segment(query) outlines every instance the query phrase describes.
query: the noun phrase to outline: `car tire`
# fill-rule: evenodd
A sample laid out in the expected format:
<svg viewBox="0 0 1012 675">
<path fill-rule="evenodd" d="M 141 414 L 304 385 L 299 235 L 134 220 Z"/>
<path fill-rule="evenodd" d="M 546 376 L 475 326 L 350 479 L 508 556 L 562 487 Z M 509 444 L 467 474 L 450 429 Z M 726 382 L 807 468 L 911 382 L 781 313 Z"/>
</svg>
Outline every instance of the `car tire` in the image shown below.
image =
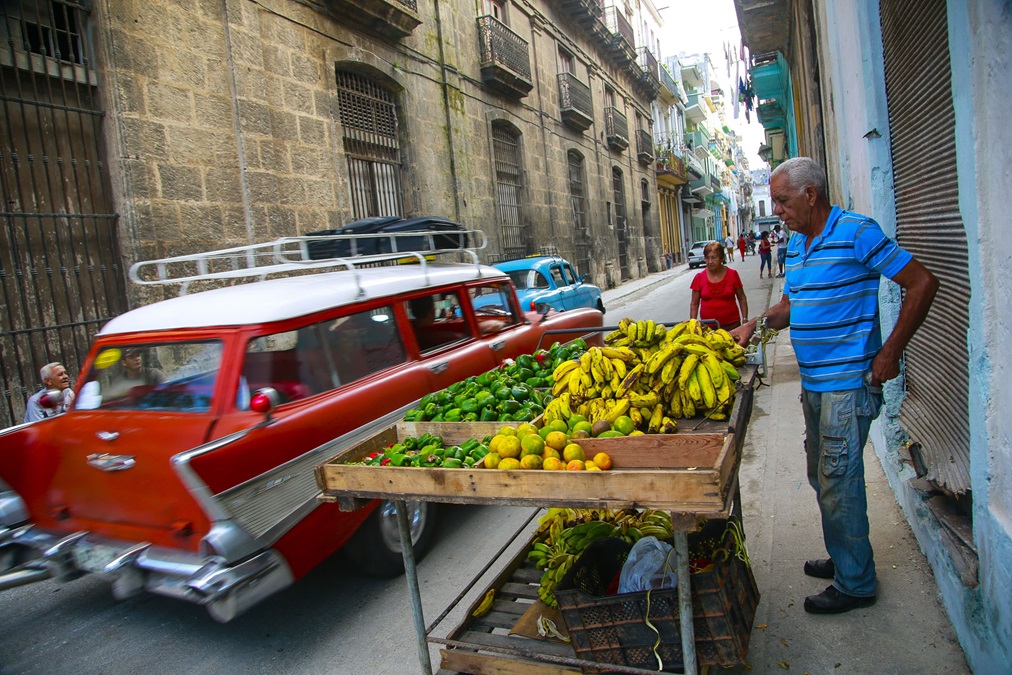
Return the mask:
<svg viewBox="0 0 1012 675">
<path fill-rule="evenodd" d="M 597 302 L 597 309 L 603 314 L 607 313 L 605 307 L 603 303 L 603 300 L 599 299 Z"/>
<path fill-rule="evenodd" d="M 404 573 L 404 567 L 394 502 L 382 501 L 342 550 L 345 557 L 368 575 L 379 578 L 392 578 Z M 430 546 L 435 533 L 437 522 L 437 504 L 422 502 L 406 502 L 408 509 L 408 518 L 411 529 L 413 548 L 416 561 L 420 561 Z"/>
</svg>

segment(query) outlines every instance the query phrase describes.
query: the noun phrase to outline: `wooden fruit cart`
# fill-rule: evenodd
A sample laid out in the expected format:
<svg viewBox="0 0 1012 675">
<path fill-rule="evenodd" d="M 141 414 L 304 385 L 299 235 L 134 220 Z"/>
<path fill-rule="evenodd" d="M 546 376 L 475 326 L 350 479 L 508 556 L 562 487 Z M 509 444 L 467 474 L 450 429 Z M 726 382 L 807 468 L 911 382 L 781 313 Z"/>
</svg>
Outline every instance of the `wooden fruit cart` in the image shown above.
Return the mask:
<svg viewBox="0 0 1012 675">
<path fill-rule="evenodd" d="M 369 499 L 393 500 L 397 505 L 406 576 L 410 592 L 422 672 L 432 673 L 427 643 L 438 643 L 452 648 L 442 650 L 444 666 L 451 670 L 474 669 L 484 672 L 506 672 L 517 669 L 517 658 L 553 664 L 556 672 L 602 665 L 578 659 L 570 647 L 529 639 L 526 649 L 512 650 L 494 639 L 482 640 L 483 631 L 461 625 L 449 639 L 429 638 L 423 620 L 415 562 L 403 502 L 422 501 L 460 504 L 587 508 L 629 508 L 665 510 L 671 512 L 677 561 L 679 613 L 684 673 L 698 672 L 693 628 L 687 534 L 703 519 L 726 518 L 739 503 L 738 472 L 746 428 L 751 414 L 757 367 L 743 366 L 735 405 L 726 421 L 700 419 L 680 420 L 677 434 L 586 440 L 588 454 L 605 449 L 612 457 L 615 468 L 606 472 L 529 471 L 422 468 L 395 468 L 348 464 L 422 429 L 410 423 L 394 424 L 372 438 L 333 457 L 316 468 L 321 500 L 337 502 L 344 511 L 359 508 Z M 464 424 L 441 427 L 447 443 L 458 443 L 473 435 Z M 499 585 L 524 583 L 524 566 L 512 565 L 493 583 Z M 615 672 L 648 672 L 608 665 Z"/>
</svg>

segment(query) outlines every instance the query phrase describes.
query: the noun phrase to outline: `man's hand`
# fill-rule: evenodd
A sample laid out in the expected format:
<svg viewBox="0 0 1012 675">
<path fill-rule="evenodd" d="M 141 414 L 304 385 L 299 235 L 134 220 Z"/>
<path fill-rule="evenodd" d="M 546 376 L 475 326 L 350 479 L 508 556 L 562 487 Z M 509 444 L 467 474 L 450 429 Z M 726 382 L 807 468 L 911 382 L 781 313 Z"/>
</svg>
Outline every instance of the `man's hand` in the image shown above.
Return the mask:
<svg viewBox="0 0 1012 675">
<path fill-rule="evenodd" d="M 899 374 L 899 359 L 898 355 L 894 355 L 891 350 L 882 349 L 876 356 L 872 363 L 872 386 L 881 386 L 882 383 L 892 379 Z"/>
<path fill-rule="evenodd" d="M 742 324 L 739 327 L 729 331 L 731 335 L 740 346 L 746 347 L 755 331 L 757 320 L 755 319 Z"/>
</svg>

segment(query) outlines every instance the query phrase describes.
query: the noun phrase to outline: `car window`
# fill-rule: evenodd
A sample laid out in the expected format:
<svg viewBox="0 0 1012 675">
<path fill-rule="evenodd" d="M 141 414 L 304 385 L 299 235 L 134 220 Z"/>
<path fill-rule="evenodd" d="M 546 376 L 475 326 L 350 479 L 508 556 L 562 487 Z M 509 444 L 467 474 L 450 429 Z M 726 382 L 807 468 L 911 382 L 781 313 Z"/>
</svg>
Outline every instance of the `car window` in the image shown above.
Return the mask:
<svg viewBox="0 0 1012 675">
<path fill-rule="evenodd" d="M 564 287 L 570 285 L 570 282 L 566 279 L 560 266 L 551 266 L 551 274 L 553 279 L 558 287 Z"/>
<path fill-rule="evenodd" d="M 204 412 L 210 409 L 214 385 L 221 363 L 223 348 L 220 340 L 122 345 L 103 348 L 97 355 L 74 406 L 78 409 L 155 410 L 185 412 Z"/>
<path fill-rule="evenodd" d="M 387 306 L 319 322 L 298 329 L 253 338 L 247 346 L 237 404 L 240 409 L 248 408 L 249 395 L 262 387 L 273 387 L 281 396 L 282 404 L 306 398 L 347 384 L 406 361 L 407 356 L 391 306 Z"/>
<path fill-rule="evenodd" d="M 508 327 L 522 322 L 523 318 L 519 311 L 511 300 L 513 296 L 509 284 L 502 282 L 488 284 L 469 288 L 469 293 L 481 333 L 485 335 L 498 332 Z"/>
<path fill-rule="evenodd" d="M 564 271 L 568 279 L 570 284 L 574 284 L 578 282 L 579 278 L 575 271 L 569 263 L 563 265 Z"/>
<path fill-rule="evenodd" d="M 415 337 L 422 352 L 429 352 L 472 337 L 471 331 L 463 316 L 459 294 L 455 291 L 451 291 L 414 297 L 404 302 L 404 308 L 410 320 Z"/>
</svg>

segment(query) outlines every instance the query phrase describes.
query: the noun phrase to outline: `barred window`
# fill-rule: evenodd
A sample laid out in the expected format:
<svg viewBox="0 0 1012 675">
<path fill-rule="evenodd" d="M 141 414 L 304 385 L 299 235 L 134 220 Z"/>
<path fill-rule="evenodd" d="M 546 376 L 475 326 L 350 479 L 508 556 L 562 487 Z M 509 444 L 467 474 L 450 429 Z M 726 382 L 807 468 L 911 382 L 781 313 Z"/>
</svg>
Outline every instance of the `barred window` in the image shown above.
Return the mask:
<svg viewBox="0 0 1012 675">
<path fill-rule="evenodd" d="M 374 216 L 402 216 L 399 140 L 396 102 L 393 94 L 372 80 L 356 72 L 337 70 L 339 112 L 342 126 L 343 143 L 348 163 L 354 213 L 355 219 Z"/>
<path fill-rule="evenodd" d="M 506 257 L 522 257 L 531 251 L 530 235 L 524 216 L 523 191 L 523 174 L 521 166 L 520 144 L 521 136 L 512 125 L 494 122 L 492 127 L 495 179 L 495 199 L 501 230 L 502 252 Z"/>
</svg>

